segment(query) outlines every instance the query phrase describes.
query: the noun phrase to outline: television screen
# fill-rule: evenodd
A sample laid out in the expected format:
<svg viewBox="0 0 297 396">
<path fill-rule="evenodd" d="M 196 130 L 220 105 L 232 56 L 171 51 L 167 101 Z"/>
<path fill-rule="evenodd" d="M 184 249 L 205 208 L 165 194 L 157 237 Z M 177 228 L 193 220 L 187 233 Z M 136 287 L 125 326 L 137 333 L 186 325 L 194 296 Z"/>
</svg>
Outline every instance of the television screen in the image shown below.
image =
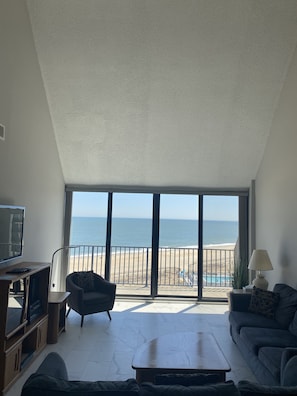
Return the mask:
<svg viewBox="0 0 297 396">
<path fill-rule="evenodd" d="M 15 206 L 0 205 L 0 263 L 14 258 L 21 257 L 23 253 L 23 235 L 24 229 L 25 207 Z"/>
</svg>

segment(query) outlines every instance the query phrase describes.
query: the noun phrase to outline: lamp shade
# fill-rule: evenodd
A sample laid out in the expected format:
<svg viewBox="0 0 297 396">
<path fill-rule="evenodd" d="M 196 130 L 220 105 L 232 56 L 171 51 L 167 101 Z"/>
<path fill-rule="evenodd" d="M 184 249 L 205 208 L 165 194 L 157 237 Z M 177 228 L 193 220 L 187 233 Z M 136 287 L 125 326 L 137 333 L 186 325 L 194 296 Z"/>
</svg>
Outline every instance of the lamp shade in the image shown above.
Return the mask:
<svg viewBox="0 0 297 396">
<path fill-rule="evenodd" d="M 266 250 L 257 249 L 253 251 L 249 264 L 248 269 L 252 270 L 261 271 L 273 270 L 272 264 L 270 260 L 269 256 Z"/>
</svg>

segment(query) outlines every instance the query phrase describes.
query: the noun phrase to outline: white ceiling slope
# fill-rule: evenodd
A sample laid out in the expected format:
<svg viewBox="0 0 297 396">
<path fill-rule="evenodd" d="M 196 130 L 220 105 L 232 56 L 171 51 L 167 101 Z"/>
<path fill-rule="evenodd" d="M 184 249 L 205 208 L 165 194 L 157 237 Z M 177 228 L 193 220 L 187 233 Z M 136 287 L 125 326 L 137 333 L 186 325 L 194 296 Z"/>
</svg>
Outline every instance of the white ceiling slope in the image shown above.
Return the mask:
<svg viewBox="0 0 297 396">
<path fill-rule="evenodd" d="M 27 0 L 35 43 L 48 100 L 66 184 L 102 185 L 204 187 L 215 188 L 233 188 L 249 186 L 251 179 L 255 178 L 263 154 L 278 100 L 297 41 L 297 0 Z"/>
</svg>

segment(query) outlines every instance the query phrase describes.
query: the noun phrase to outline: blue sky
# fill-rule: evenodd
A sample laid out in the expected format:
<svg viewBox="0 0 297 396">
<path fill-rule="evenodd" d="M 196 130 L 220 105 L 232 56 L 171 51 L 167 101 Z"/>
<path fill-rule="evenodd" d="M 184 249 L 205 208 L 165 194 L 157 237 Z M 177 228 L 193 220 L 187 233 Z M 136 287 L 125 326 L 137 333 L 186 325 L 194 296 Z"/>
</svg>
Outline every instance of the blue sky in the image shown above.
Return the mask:
<svg viewBox="0 0 297 396">
<path fill-rule="evenodd" d="M 116 217 L 150 218 L 152 214 L 152 194 L 113 193 L 113 216 Z M 160 209 L 161 218 L 178 219 L 197 219 L 197 196 L 193 195 L 181 195 L 161 194 Z M 238 197 L 226 196 L 204 196 L 204 220 L 223 220 L 238 221 Z M 98 217 L 105 217 L 107 210 L 107 193 L 89 193 L 75 192 L 73 196 L 73 216 Z"/>
</svg>

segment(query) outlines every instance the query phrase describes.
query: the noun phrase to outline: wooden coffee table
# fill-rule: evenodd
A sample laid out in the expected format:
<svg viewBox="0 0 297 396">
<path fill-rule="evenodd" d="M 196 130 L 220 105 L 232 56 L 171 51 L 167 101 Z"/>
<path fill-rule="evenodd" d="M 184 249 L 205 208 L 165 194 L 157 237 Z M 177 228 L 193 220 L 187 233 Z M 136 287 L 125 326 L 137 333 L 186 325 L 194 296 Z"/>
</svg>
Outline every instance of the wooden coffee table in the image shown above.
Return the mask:
<svg viewBox="0 0 297 396">
<path fill-rule="evenodd" d="M 215 373 L 220 375 L 220 381 L 224 382 L 226 378 L 226 372 L 229 372 L 231 369 L 215 339 L 211 333 L 197 332 L 180 332 L 176 333 L 168 334 L 156 338 L 143 344 L 136 352 L 132 362 L 132 368 L 136 370 L 136 378 L 137 382 L 154 382 L 155 376 L 167 373 Z"/>
</svg>

